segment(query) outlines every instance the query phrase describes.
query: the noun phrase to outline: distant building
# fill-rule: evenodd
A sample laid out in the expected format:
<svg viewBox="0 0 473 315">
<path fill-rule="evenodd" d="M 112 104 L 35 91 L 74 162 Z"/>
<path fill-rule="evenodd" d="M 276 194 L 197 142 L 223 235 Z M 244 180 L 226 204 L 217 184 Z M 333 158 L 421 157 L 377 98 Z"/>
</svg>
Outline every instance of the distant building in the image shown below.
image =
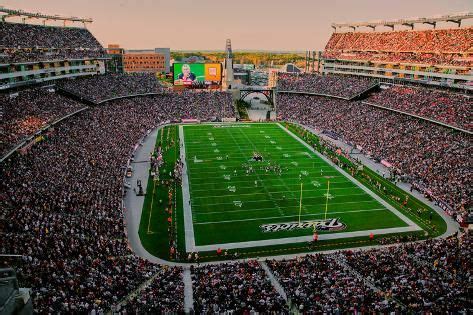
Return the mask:
<svg viewBox="0 0 473 315">
<path fill-rule="evenodd" d="M 149 72 L 151 73 L 166 72 L 166 68 L 165 55 L 157 53 L 153 50 L 127 50 L 123 56 L 123 60 L 124 72 L 128 73 L 137 72 Z"/>
<path fill-rule="evenodd" d="M 111 59 L 108 65 L 108 72 L 123 72 L 127 73 L 140 72 L 160 73 L 163 72 L 168 73 L 170 68 L 170 48 L 161 48 L 138 50 L 126 50 L 120 47 L 116 44 L 110 44 L 107 49 L 107 53 Z"/>
</svg>

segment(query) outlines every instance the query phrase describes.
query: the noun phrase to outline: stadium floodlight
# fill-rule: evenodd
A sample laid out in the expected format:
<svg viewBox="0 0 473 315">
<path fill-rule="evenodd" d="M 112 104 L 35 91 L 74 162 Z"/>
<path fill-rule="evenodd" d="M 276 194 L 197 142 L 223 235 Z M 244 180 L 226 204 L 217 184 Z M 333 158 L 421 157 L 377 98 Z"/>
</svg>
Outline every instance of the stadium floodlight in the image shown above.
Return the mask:
<svg viewBox="0 0 473 315">
<path fill-rule="evenodd" d="M 21 10 L 9 9 L 2 6 L 0 8 L 0 13 L 5 13 L 5 15 L 2 15 L 2 19 L 18 16 L 25 18 L 41 18 L 47 20 L 58 20 L 76 22 L 87 23 L 91 23 L 94 21 L 90 18 L 86 18 L 70 17 L 58 15 L 53 15 L 43 14 L 38 12 L 34 13 L 32 12 L 28 12 Z"/>
</svg>

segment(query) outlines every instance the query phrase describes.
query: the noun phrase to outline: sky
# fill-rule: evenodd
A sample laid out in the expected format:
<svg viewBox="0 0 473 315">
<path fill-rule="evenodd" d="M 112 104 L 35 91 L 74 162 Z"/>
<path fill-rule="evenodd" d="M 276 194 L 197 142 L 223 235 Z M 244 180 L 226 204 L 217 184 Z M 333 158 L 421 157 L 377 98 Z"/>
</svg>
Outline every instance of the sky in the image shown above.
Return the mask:
<svg viewBox="0 0 473 315">
<path fill-rule="evenodd" d="M 146 49 L 158 47 L 169 47 L 173 50 L 224 50 L 226 38 L 231 38 L 233 50 L 276 50 L 285 51 L 322 50 L 332 33 L 331 22 L 353 22 L 414 17 L 425 17 L 443 14 L 473 11 L 473 0 L 304 0 L 240 0 L 234 1 L 218 0 L 39 0 L 0 0 L 0 6 L 28 11 L 71 16 L 87 17 L 95 20 L 88 27 L 105 48 L 109 43 L 118 44 L 125 49 Z"/>
</svg>

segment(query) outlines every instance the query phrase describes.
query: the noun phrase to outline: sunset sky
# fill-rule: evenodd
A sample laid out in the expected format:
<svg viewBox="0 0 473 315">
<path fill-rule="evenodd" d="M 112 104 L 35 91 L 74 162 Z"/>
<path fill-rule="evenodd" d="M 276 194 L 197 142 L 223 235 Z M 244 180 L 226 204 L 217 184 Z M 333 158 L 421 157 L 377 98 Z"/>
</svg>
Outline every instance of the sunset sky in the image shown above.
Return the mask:
<svg viewBox="0 0 473 315">
<path fill-rule="evenodd" d="M 197 1 L 189 0 L 53 0 L 0 0 L 0 5 L 8 8 L 52 14 L 69 15 L 92 18 L 94 22 L 88 27 L 102 44 L 116 43 L 127 49 L 138 49 L 160 47 L 169 47 L 173 50 L 198 50 L 224 49 L 226 38 L 232 38 L 233 49 L 274 50 L 290 50 L 323 49 L 332 31 L 330 24 L 334 22 L 351 22 L 410 17 L 421 17 L 468 11 L 473 11 L 473 0 L 332 0 L 328 1 L 310 0 L 243 0 L 233 1 L 201 0 Z"/>
</svg>

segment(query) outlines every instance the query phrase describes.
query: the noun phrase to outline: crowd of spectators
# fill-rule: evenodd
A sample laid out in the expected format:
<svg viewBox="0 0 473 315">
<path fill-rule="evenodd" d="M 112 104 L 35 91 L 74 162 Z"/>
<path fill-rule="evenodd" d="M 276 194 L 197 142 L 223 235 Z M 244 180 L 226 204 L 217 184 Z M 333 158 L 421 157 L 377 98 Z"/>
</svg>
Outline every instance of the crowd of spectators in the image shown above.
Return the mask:
<svg viewBox="0 0 473 315">
<path fill-rule="evenodd" d="M 0 155 L 4 154 L 25 138 L 33 134 L 50 123 L 85 106 L 82 104 L 60 95 L 49 89 L 45 88 L 23 90 L 18 93 L 8 93 L 0 94 L 0 114 L 1 122 L 0 145 Z"/>
<path fill-rule="evenodd" d="M 108 74 L 66 79 L 57 82 L 57 84 L 60 88 L 80 97 L 96 103 L 109 99 L 124 96 L 148 93 L 155 93 L 162 92 L 163 88 L 154 74 L 150 73 L 116 74 L 112 73 L 106 73 Z"/>
<path fill-rule="evenodd" d="M 135 144 L 150 129 L 163 122 L 188 117 L 206 120 L 232 109 L 229 95 L 223 92 L 205 93 L 188 92 L 182 94 L 170 93 L 166 95 L 122 99 L 86 110 L 58 124 L 45 140 L 38 143 L 22 154 L 12 155 L 3 162 L 1 170 L 2 230 L 0 253 L 21 255 L 22 259 L 16 262 L 21 285 L 33 289 L 32 294 L 36 310 L 40 313 L 54 312 L 73 313 L 108 310 L 158 270 L 157 266 L 135 257 L 129 249 L 124 231 L 123 217 L 121 206 L 124 168 Z M 220 100 L 219 107 L 212 108 Z"/>
<path fill-rule="evenodd" d="M 137 292 L 136 295 L 124 304 L 115 308 L 115 313 L 122 314 L 162 314 L 160 313 L 171 314 L 184 313 L 184 286 L 182 280 L 182 268 L 178 267 L 173 267 L 163 266 L 154 277 L 156 277 L 142 289 Z"/>
<path fill-rule="evenodd" d="M 461 53 L 439 53 L 405 52 L 389 52 L 367 51 L 325 51 L 323 55 L 324 58 L 331 59 L 347 60 L 362 61 L 381 62 L 411 64 L 413 70 L 416 70 L 417 65 L 438 65 L 461 66 L 471 67 L 473 63 L 473 59 L 470 57 L 466 57 Z M 412 70 L 408 68 L 407 67 L 406 70 Z"/>
<path fill-rule="evenodd" d="M 473 60 L 462 57 L 462 53 L 469 51 L 472 47 L 473 37 L 473 27 L 464 27 L 466 28 L 433 30 L 413 30 L 382 32 L 359 32 L 333 33 L 325 48 L 324 57 L 328 58 L 349 59 L 357 59 L 378 61 L 422 63 L 433 64 L 466 65 L 471 66 Z"/>
<path fill-rule="evenodd" d="M 413 313 L 430 313 L 437 314 L 444 313 L 467 314 L 473 306 L 469 290 L 473 281 L 471 262 L 473 258 L 472 242 L 471 237 L 465 235 L 460 238 L 453 237 L 445 240 L 433 240 L 373 250 L 352 252 L 348 251 L 343 252 L 346 262 L 366 279 L 370 281 L 388 295 L 398 300 Z"/>
<path fill-rule="evenodd" d="M 52 62 L 57 61 L 86 59 L 103 57 L 104 53 L 101 49 L 93 50 L 60 49 L 38 49 L 34 48 L 30 49 L 6 48 L 0 48 L 0 64 L 5 64 L 25 62 L 46 61 Z"/>
<path fill-rule="evenodd" d="M 86 28 L 72 27 L 45 26 L 40 25 L 0 22 L 0 63 L 7 63 L 29 61 L 49 60 L 61 58 L 79 58 L 103 56 L 104 52 L 103 48 L 94 36 Z"/>
<path fill-rule="evenodd" d="M 426 189 L 426 193 L 449 206 L 448 212 L 460 221 L 465 217 L 471 206 L 472 180 L 471 158 L 473 151 L 471 144 L 471 135 L 434 124 L 430 122 L 387 110 L 382 109 L 358 102 L 350 102 L 338 99 L 314 96 L 287 94 L 278 94 L 277 104 L 279 110 L 278 114 L 281 119 L 292 120 L 317 129 L 330 131 L 342 136 L 344 141 L 360 149 L 366 154 L 380 160 L 385 160 L 392 164 L 409 182 L 419 184 Z"/>
<path fill-rule="evenodd" d="M 339 264 L 337 256 L 316 254 L 289 260 L 272 260 L 266 261 L 293 304 L 301 314 L 348 314 L 387 313 L 397 310 L 394 302 L 388 300 L 385 294 L 376 291 L 365 283 L 363 278 L 358 278 L 347 268 Z"/>
<path fill-rule="evenodd" d="M 349 99 L 365 91 L 374 85 L 376 82 L 372 79 L 360 77 L 351 77 L 332 75 L 328 76 L 328 75 L 323 76 L 310 73 L 301 73 L 297 74 L 285 73 L 278 73 L 277 89 L 280 91 L 306 92 L 340 97 Z"/>
<path fill-rule="evenodd" d="M 459 94 L 418 87 L 420 88 L 401 86 L 391 86 L 384 89 L 379 93 L 375 93 L 365 101 L 390 108 L 406 112 L 445 123 L 457 127 L 472 131 L 473 127 L 472 115 L 473 109 L 473 101 L 471 97 Z"/>
<path fill-rule="evenodd" d="M 193 281 L 194 307 L 195 314 L 208 314 L 231 313 L 239 314 L 260 313 L 287 313 L 288 311 L 285 301 L 274 288 L 264 270 L 257 261 L 250 261 L 238 263 L 227 263 L 216 265 L 208 265 L 191 269 Z"/>
</svg>

